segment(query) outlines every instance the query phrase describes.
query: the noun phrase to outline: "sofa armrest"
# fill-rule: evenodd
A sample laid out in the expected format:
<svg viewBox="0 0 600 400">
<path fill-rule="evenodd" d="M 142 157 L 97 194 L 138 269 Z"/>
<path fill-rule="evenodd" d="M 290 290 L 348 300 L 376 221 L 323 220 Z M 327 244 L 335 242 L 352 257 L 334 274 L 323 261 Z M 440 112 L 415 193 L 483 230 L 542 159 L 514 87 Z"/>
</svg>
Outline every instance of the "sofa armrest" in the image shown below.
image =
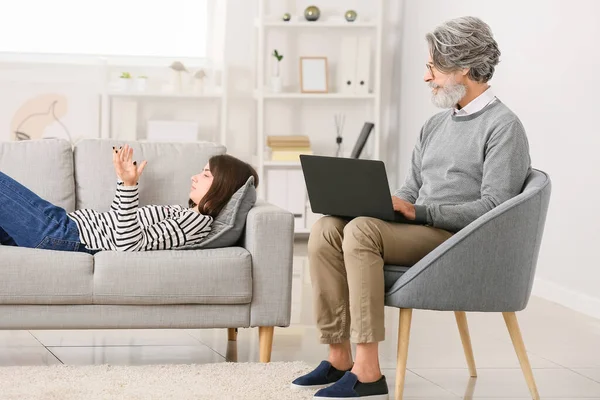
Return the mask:
<svg viewBox="0 0 600 400">
<path fill-rule="evenodd" d="M 252 257 L 252 277 L 253 283 L 250 316 L 250 326 L 289 326 L 291 318 L 291 298 L 293 259 L 294 225 L 294 218 L 292 213 L 270 204 L 259 200 L 248 213 L 244 235 L 242 239 L 242 246 L 250 252 Z"/>
</svg>

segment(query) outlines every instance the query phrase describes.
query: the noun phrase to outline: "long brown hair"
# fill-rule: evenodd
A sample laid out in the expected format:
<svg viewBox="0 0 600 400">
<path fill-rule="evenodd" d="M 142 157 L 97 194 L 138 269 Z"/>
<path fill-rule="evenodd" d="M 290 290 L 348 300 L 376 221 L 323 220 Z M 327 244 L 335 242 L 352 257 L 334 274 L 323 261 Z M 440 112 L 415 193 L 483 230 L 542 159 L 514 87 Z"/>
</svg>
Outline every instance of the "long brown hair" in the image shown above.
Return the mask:
<svg viewBox="0 0 600 400">
<path fill-rule="evenodd" d="M 249 164 L 230 155 L 224 154 L 211 157 L 208 162 L 210 171 L 213 176 L 213 181 L 208 191 L 198 205 L 199 212 L 204 215 L 210 215 L 215 219 L 231 198 L 233 194 L 245 184 L 251 175 L 254 177 L 254 186 L 258 187 L 259 180 L 258 175 L 254 168 Z M 189 205 L 191 208 L 197 206 L 190 198 Z"/>
</svg>

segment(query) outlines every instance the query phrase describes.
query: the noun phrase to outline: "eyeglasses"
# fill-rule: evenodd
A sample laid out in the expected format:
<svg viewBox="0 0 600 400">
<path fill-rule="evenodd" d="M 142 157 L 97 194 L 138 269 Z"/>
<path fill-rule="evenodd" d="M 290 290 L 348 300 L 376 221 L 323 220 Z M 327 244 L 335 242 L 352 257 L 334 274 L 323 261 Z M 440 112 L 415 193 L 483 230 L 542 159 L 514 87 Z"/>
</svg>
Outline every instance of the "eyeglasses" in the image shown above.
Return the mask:
<svg viewBox="0 0 600 400">
<path fill-rule="evenodd" d="M 430 63 L 426 63 L 425 65 L 432 77 L 433 78 L 435 77 L 433 69 L 435 67 Z"/>
</svg>

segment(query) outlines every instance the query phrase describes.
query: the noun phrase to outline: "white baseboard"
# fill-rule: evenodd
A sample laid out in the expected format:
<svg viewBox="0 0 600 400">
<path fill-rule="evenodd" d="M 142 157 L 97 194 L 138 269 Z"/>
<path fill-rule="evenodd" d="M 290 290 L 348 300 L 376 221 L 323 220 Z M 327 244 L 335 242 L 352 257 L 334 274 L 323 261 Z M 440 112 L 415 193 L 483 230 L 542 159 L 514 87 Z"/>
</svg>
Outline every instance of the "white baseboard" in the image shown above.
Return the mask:
<svg viewBox="0 0 600 400">
<path fill-rule="evenodd" d="M 547 280 L 536 278 L 534 282 L 532 293 L 534 295 L 559 304 L 595 318 L 600 319 L 600 298 L 596 298 L 567 288 Z"/>
</svg>

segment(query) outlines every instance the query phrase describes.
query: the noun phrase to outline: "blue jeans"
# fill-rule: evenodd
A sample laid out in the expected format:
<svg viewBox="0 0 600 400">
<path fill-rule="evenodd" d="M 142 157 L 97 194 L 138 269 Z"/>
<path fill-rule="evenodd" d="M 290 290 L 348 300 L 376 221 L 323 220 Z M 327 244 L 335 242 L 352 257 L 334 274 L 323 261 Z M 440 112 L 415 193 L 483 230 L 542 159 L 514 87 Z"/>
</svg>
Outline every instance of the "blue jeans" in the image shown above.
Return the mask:
<svg viewBox="0 0 600 400">
<path fill-rule="evenodd" d="M 83 252 L 91 254 L 97 252 L 86 249 L 80 241 L 78 228 L 76 224 L 67 214 L 65 210 L 42 199 L 34 193 L 4 173 L 0 172 L 0 244 L 4 245 L 53 250 Z"/>
</svg>

